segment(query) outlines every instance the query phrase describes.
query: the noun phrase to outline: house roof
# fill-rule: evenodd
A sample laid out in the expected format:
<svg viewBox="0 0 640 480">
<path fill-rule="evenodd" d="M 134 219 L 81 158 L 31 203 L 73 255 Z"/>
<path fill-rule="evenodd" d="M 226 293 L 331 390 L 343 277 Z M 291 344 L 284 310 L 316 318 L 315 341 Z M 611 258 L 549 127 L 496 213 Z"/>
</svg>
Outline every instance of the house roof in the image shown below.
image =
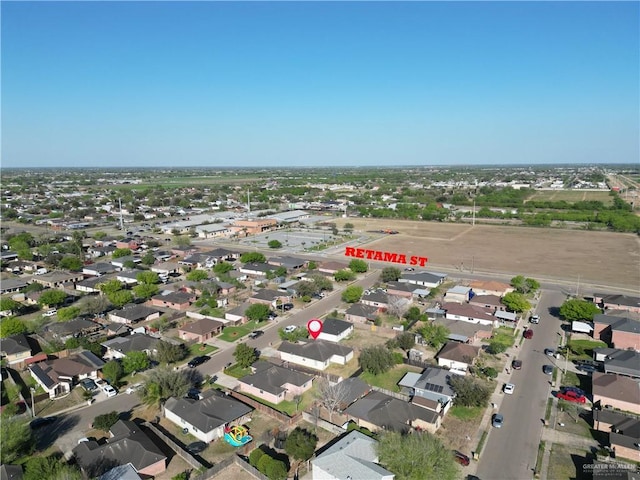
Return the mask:
<svg viewBox="0 0 640 480">
<path fill-rule="evenodd" d="M 29 342 L 29 338 L 23 334 L 17 334 L 6 338 L 0 339 L 0 352 L 4 355 L 13 355 L 24 352 L 31 351 L 31 346 Z"/>
<path fill-rule="evenodd" d="M 183 332 L 182 331 L 199 335 L 203 335 L 217 331 L 225 325 L 222 322 L 206 317 L 186 324 L 179 328 L 179 331 Z"/>
<path fill-rule="evenodd" d="M 159 313 L 159 310 L 152 308 L 146 306 L 141 304 L 135 304 L 131 305 L 128 305 L 121 309 L 111 312 L 110 315 L 119 317 L 124 318 L 133 322 L 140 321 L 145 319 L 152 314 Z"/>
<path fill-rule="evenodd" d="M 23 476 L 23 470 L 21 465 L 8 464 L 0 465 L 0 479 L 5 480 L 22 480 Z"/>
<path fill-rule="evenodd" d="M 335 355 L 346 356 L 354 351 L 351 348 L 330 342 L 319 340 L 315 340 L 315 341 L 303 343 L 291 343 L 287 341 L 283 341 L 277 351 L 287 353 L 305 358 L 308 358 L 316 361 L 325 362 L 329 360 Z"/>
<path fill-rule="evenodd" d="M 102 342 L 102 345 L 110 349 L 126 354 L 131 351 L 137 351 L 154 350 L 159 340 L 159 339 L 140 333 L 135 333 L 125 337 L 118 337 Z"/>
<path fill-rule="evenodd" d="M 348 268 L 348 264 L 346 263 L 335 261 L 326 261 L 320 263 L 319 268 L 321 268 L 325 270 L 330 270 L 337 271 Z"/>
<path fill-rule="evenodd" d="M 59 336 L 69 335 L 89 329 L 101 329 L 103 328 L 101 324 L 80 318 L 79 318 L 64 322 L 59 322 L 50 324 L 46 328 L 51 332 Z"/>
<path fill-rule="evenodd" d="M 487 281 L 479 280 L 474 280 L 476 281 L 471 281 L 469 285 L 471 289 L 483 290 L 492 291 L 505 291 L 514 289 L 508 284 L 491 280 Z"/>
<path fill-rule="evenodd" d="M 470 303 L 474 303 L 479 304 L 495 306 L 502 306 L 501 297 L 494 295 L 475 295 L 471 298 Z"/>
<path fill-rule="evenodd" d="M 517 317 L 516 313 L 499 310 L 497 310 L 494 314 L 495 317 L 498 318 L 511 321 L 516 321 Z"/>
<path fill-rule="evenodd" d="M 306 260 L 294 257 L 288 256 L 281 256 L 277 257 L 273 257 L 268 260 L 268 263 L 272 265 L 282 266 L 286 268 L 299 268 L 305 265 Z"/>
<path fill-rule="evenodd" d="M 442 281 L 442 279 L 447 276 L 443 274 L 438 274 L 427 272 L 417 272 L 415 273 L 403 273 L 399 281 L 401 282 L 416 283 L 425 283 L 436 284 Z"/>
<path fill-rule="evenodd" d="M 411 429 L 410 422 L 419 419 L 428 423 L 434 423 L 439 415 L 435 412 L 389 396 L 381 392 L 375 391 L 371 392 L 348 407 L 344 412 L 348 415 L 365 420 L 380 427 L 397 431 L 405 432 Z"/>
<path fill-rule="evenodd" d="M 334 318 L 326 318 L 323 322 L 322 332 L 331 335 L 339 335 L 353 327 L 352 323 L 342 320 Z"/>
<path fill-rule="evenodd" d="M 637 377 L 640 377 L 640 353 L 632 350 L 627 350 L 613 349 L 614 351 L 608 353 L 604 361 L 604 369 L 606 373 L 615 373 Z"/>
<path fill-rule="evenodd" d="M 377 464 L 378 458 L 376 447 L 377 441 L 357 431 L 353 430 L 325 449 L 312 460 L 312 464 L 336 478 L 340 478 L 348 471 L 351 478 L 373 480 L 395 475 Z"/>
<path fill-rule="evenodd" d="M 374 320 L 377 315 L 377 308 L 370 305 L 366 305 L 361 303 L 355 303 L 348 307 L 345 313 L 351 315 L 363 317 L 369 320 Z"/>
<path fill-rule="evenodd" d="M 136 471 L 132 464 L 129 463 L 124 465 L 120 465 L 109 470 L 99 477 L 99 480 L 141 480 L 141 478 Z"/>
<path fill-rule="evenodd" d="M 420 288 L 418 285 L 405 282 L 400 282 L 392 281 L 387 283 L 387 289 L 390 290 L 402 291 L 403 292 L 412 293 Z"/>
<path fill-rule="evenodd" d="M 254 409 L 231 397 L 218 393 L 214 390 L 206 390 L 199 401 L 188 398 L 181 398 L 171 397 L 165 403 L 165 408 L 203 432 L 207 433 L 225 424 L 233 421 L 251 412 Z"/>
<path fill-rule="evenodd" d="M 435 358 L 450 360 L 462 363 L 472 364 L 472 362 L 478 355 L 480 349 L 481 348 L 466 344 L 454 342 L 447 342 L 437 354 Z"/>
<path fill-rule="evenodd" d="M 80 466 L 86 470 L 105 460 L 121 465 L 131 463 L 137 472 L 167 458 L 160 449 L 140 427 L 133 422 L 124 420 L 120 420 L 111 427 L 112 438 L 107 439 L 106 444 L 100 445 L 95 441 L 83 441 L 72 450 Z"/>
<path fill-rule="evenodd" d="M 603 302 L 609 304 L 621 305 L 633 307 L 640 307 L 640 297 L 630 296 L 618 294 L 609 295 L 596 293 L 594 296 L 602 299 Z"/>
<path fill-rule="evenodd" d="M 446 291 L 445 296 L 448 294 L 460 294 L 464 295 L 468 294 L 471 289 L 470 287 L 462 286 L 457 285 L 451 288 Z"/>
<path fill-rule="evenodd" d="M 8 278 L 6 279 L 2 279 L 1 283 L 1 287 L 3 291 L 16 289 L 19 288 L 23 288 L 27 286 L 27 282 L 19 278 Z"/>
<path fill-rule="evenodd" d="M 90 351 L 84 350 L 77 354 L 66 358 L 61 358 L 43 361 L 29 366 L 30 369 L 44 385 L 50 388 L 60 382 L 61 377 L 68 378 L 72 378 L 81 375 L 88 375 L 100 369 L 104 366 L 105 362 Z"/>
<path fill-rule="evenodd" d="M 400 381 L 398 385 L 432 392 L 453 398 L 455 394 L 449 383 L 450 376 L 450 372 L 444 368 L 428 367 L 420 374 L 413 372 L 408 372 Z"/>
<path fill-rule="evenodd" d="M 437 317 L 431 321 L 443 325 L 450 331 L 450 336 L 454 335 L 460 338 L 468 339 L 473 337 L 480 331 L 492 332 L 492 328 L 490 325 L 486 325 L 460 320 L 449 319 L 441 317 Z"/>
<path fill-rule="evenodd" d="M 251 298 L 263 300 L 273 301 L 286 295 L 282 292 L 270 289 L 261 289 L 252 296 Z"/>
<path fill-rule="evenodd" d="M 339 383 L 344 386 L 343 387 L 345 391 L 343 403 L 344 408 L 365 395 L 371 391 L 371 386 L 359 378 L 357 377 L 350 377 Z"/>
<path fill-rule="evenodd" d="M 593 319 L 594 323 L 609 325 L 612 330 L 617 330 L 631 333 L 640 334 L 640 321 L 627 317 L 621 317 L 610 315 L 600 314 L 596 314 Z"/>
<path fill-rule="evenodd" d="M 173 303 L 178 304 L 182 304 L 191 302 L 194 298 L 193 294 L 190 294 L 180 291 L 176 292 L 168 292 L 170 293 L 156 295 L 152 297 L 152 300 L 160 300 L 158 301 Z"/>
<path fill-rule="evenodd" d="M 253 374 L 245 376 L 239 379 L 240 382 L 250 385 L 275 395 L 279 395 L 287 390 L 283 385 L 290 384 L 299 387 L 314 379 L 314 377 L 303 373 L 285 368 L 268 362 L 258 361 L 251 368 L 256 370 Z"/>
<path fill-rule="evenodd" d="M 494 322 L 496 318 L 484 308 L 478 306 L 465 303 L 448 302 L 441 305 L 448 315 L 456 315 L 476 319 Z"/>
<path fill-rule="evenodd" d="M 253 271 L 265 273 L 276 270 L 278 267 L 264 263 L 250 262 L 251 263 L 247 263 L 241 267 L 241 270 L 248 271 Z"/>
<path fill-rule="evenodd" d="M 385 303 L 385 304 L 389 301 L 387 293 L 380 291 L 376 291 L 371 293 L 370 293 L 361 297 L 361 301 L 366 301 L 380 303 Z"/>
<path fill-rule="evenodd" d="M 592 392 L 594 396 L 601 396 L 607 398 L 613 398 L 625 402 L 634 403 L 638 404 L 640 397 L 640 380 L 620 375 L 609 373 L 593 372 L 592 377 Z"/>
</svg>

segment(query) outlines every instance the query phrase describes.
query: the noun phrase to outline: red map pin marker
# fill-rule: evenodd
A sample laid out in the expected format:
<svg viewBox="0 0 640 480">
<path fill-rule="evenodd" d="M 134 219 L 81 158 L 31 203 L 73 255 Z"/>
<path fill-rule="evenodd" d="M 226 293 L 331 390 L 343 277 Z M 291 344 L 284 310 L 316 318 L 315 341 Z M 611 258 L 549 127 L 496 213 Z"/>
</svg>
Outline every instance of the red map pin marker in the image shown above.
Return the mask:
<svg viewBox="0 0 640 480">
<path fill-rule="evenodd" d="M 323 326 L 322 322 L 318 319 L 311 319 L 308 323 L 307 325 L 308 331 L 312 338 L 315 340 L 319 335 L 322 332 Z"/>
</svg>

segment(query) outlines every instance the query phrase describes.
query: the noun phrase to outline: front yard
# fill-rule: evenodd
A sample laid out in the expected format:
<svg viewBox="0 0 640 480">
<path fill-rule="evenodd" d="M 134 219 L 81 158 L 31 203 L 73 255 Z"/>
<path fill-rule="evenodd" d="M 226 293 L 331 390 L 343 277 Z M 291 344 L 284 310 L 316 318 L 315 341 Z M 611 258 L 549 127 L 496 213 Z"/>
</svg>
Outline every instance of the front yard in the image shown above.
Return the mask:
<svg viewBox="0 0 640 480">
<path fill-rule="evenodd" d="M 371 385 L 394 392 L 400 392 L 400 388 L 397 384 L 404 376 L 408 372 L 414 372 L 419 373 L 423 370 L 420 368 L 407 365 L 395 365 L 393 368 L 386 372 L 378 375 L 374 375 L 366 372 L 364 372 L 359 376 L 362 380 Z"/>
<path fill-rule="evenodd" d="M 222 334 L 217 337 L 221 340 L 228 342 L 232 342 L 247 335 L 254 330 L 258 329 L 264 326 L 268 323 L 267 321 L 261 322 L 257 322 L 251 321 L 245 324 L 237 326 L 232 326 L 224 327 Z"/>
<path fill-rule="evenodd" d="M 593 461 L 587 458 L 587 452 L 568 446 L 554 443 L 551 448 L 547 478 L 552 479 L 568 479 L 585 480 L 591 478 L 591 472 L 585 469 L 584 465 Z"/>
</svg>

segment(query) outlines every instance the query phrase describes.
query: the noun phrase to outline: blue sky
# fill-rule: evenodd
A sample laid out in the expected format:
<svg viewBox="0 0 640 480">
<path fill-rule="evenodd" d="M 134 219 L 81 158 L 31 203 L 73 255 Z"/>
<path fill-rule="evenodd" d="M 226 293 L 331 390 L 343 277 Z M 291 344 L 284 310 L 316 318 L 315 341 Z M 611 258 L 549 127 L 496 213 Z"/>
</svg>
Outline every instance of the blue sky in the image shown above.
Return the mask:
<svg viewBox="0 0 640 480">
<path fill-rule="evenodd" d="M 638 162 L 640 143 L 639 2 L 47 2 L 4 2 L 0 4 L 2 34 L 2 167 L 257 166 L 435 165 Z"/>
</svg>

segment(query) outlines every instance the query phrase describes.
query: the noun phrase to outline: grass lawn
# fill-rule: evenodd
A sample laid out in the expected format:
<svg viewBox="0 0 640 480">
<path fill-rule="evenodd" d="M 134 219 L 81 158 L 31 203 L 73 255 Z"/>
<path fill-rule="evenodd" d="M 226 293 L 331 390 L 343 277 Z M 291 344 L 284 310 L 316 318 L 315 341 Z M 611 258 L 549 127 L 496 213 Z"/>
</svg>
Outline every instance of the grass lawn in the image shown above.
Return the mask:
<svg viewBox="0 0 640 480">
<path fill-rule="evenodd" d="M 457 406 L 453 406 L 450 411 L 450 415 L 451 415 L 462 420 L 471 420 L 476 418 L 484 412 L 485 408 L 481 407 L 473 407 Z"/>
<path fill-rule="evenodd" d="M 421 371 L 421 369 L 404 365 L 395 365 L 393 368 L 386 372 L 378 375 L 373 375 L 364 371 L 360 376 L 360 378 L 367 383 L 374 386 L 396 392 L 400 392 L 400 388 L 397 384 L 408 371 Z"/>
<path fill-rule="evenodd" d="M 303 394 L 297 409 L 296 408 L 296 402 L 292 400 L 285 400 L 277 404 L 270 403 L 256 396 L 243 392 L 243 394 L 251 398 L 280 412 L 285 413 L 290 416 L 294 415 L 297 411 L 301 411 L 309 407 L 313 403 L 314 397 L 312 391 L 314 390 L 309 390 Z"/>
<path fill-rule="evenodd" d="M 565 386 L 574 386 L 579 387 L 582 385 L 578 376 L 575 372 L 568 371 L 563 374 L 562 379 L 562 385 Z"/>
<path fill-rule="evenodd" d="M 243 368 L 238 365 L 238 364 L 234 364 L 224 370 L 224 373 L 231 376 L 236 378 L 240 378 L 251 374 L 252 373 L 250 368 Z"/>
<path fill-rule="evenodd" d="M 562 400 L 558 400 L 558 407 L 557 424 L 555 427 L 557 430 L 577 435 L 588 438 L 592 438 L 592 435 L 590 425 L 580 413 L 583 412 L 589 408 L 575 403 Z M 565 426 L 559 426 L 561 422 Z"/>
<path fill-rule="evenodd" d="M 587 462 L 586 457 L 586 452 L 574 448 L 559 444 L 553 444 L 551 448 L 547 478 L 554 479 L 582 479 L 591 478 L 590 471 L 583 469 L 583 465 Z"/>
<path fill-rule="evenodd" d="M 253 321 L 251 321 L 243 325 L 235 326 L 224 327 L 223 332 L 218 338 L 225 341 L 229 342 L 233 342 L 238 339 L 243 337 L 248 334 L 254 330 L 263 326 L 269 322 L 262 322 L 258 323 Z"/>
<path fill-rule="evenodd" d="M 498 329 L 494 330 L 492 339 L 484 340 L 482 341 L 486 343 L 496 342 L 501 344 L 508 348 L 512 346 L 515 342 L 514 329 L 506 327 L 499 327 Z"/>
<path fill-rule="evenodd" d="M 568 343 L 569 347 L 571 351 L 571 360 L 584 359 L 589 360 L 593 358 L 593 348 L 602 348 L 607 346 L 604 342 L 592 340 L 575 339 L 571 339 Z"/>
<path fill-rule="evenodd" d="M 195 343 L 189 347 L 189 352 L 190 356 L 196 356 L 207 355 L 217 350 L 217 347 L 205 344 L 203 349 L 203 344 Z"/>
</svg>

